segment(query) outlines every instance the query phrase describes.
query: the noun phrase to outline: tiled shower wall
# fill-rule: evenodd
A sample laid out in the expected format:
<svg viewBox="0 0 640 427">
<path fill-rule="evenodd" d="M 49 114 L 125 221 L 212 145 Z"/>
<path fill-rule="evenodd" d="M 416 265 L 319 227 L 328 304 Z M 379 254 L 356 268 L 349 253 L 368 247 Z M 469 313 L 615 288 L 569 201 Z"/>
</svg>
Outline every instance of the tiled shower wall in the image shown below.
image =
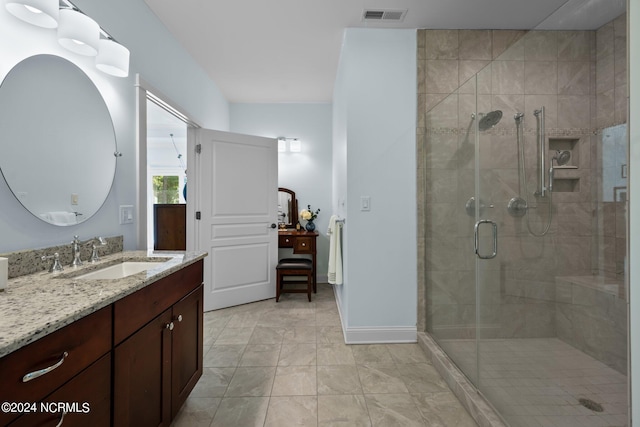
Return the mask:
<svg viewBox="0 0 640 427">
<path fill-rule="evenodd" d="M 602 128 L 626 121 L 626 68 L 624 50 L 624 16 L 595 31 L 425 30 L 418 31 L 418 140 L 419 256 L 419 325 L 437 338 L 473 338 L 476 330 L 475 255 L 473 251 L 473 218 L 465 212 L 465 202 L 474 195 L 476 180 L 474 171 L 475 141 L 473 112 L 475 108 L 477 86 L 477 112 L 503 111 L 503 119 L 492 129 L 480 133 L 479 183 L 486 216 L 497 221 L 499 229 L 499 252 L 495 259 L 481 262 L 480 319 L 482 337 L 557 337 L 555 276 L 582 276 L 607 273 L 620 259 L 620 254 L 609 249 L 620 245 L 621 230 L 612 230 L 609 213 L 621 214 L 599 202 L 599 141 Z M 529 205 L 538 207 L 524 217 L 511 217 L 505 209 L 510 198 L 525 193 L 519 184 L 515 113 L 524 112 L 524 139 L 529 195 L 536 186 L 536 121 L 532 111 L 543 106 L 546 113 L 546 133 L 552 148 L 571 149 L 573 168 L 556 172 L 558 192 L 553 193 L 551 228 L 544 237 L 532 237 L 526 224 L 535 232 L 540 233 L 546 224 L 548 199 L 537 200 L 530 195 Z"/>
</svg>

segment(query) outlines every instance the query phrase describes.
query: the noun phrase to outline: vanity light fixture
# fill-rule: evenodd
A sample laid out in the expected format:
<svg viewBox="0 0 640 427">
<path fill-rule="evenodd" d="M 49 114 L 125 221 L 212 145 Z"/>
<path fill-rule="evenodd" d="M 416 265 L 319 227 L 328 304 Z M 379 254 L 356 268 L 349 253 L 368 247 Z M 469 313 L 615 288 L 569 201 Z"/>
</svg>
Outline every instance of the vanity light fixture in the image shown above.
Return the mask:
<svg viewBox="0 0 640 427">
<path fill-rule="evenodd" d="M 301 152 L 301 142 L 299 139 L 295 138 L 290 140 L 290 151 L 293 152 Z"/>
<path fill-rule="evenodd" d="M 115 77 L 127 77 L 129 73 L 129 61 L 130 53 L 128 49 L 117 42 L 91 18 L 86 15 L 69 0 L 4 0 L 6 9 L 13 15 L 24 21 L 40 27 L 53 29 L 57 28 L 58 41 L 60 45 L 77 54 L 88 56 L 95 56 L 95 65 L 100 70 Z"/>
<path fill-rule="evenodd" d="M 100 39 L 100 27 L 92 18 L 75 9 L 62 9 L 59 13 L 58 38 L 58 42 L 67 49 L 75 53 L 88 56 L 96 56 L 98 53 L 98 43 Z"/>
<path fill-rule="evenodd" d="M 278 137 L 278 152 L 301 152 L 301 143 L 299 139 L 295 138 Z"/>
<path fill-rule="evenodd" d="M 14 16 L 28 23 L 44 28 L 55 28 L 58 26 L 59 10 L 59 0 L 5 0 L 5 8 Z"/>
<path fill-rule="evenodd" d="M 108 74 L 118 77 L 127 77 L 129 69 L 129 58 L 130 54 L 128 49 L 110 38 L 99 40 L 98 47 L 98 53 L 96 57 L 96 67 L 100 70 Z"/>
</svg>

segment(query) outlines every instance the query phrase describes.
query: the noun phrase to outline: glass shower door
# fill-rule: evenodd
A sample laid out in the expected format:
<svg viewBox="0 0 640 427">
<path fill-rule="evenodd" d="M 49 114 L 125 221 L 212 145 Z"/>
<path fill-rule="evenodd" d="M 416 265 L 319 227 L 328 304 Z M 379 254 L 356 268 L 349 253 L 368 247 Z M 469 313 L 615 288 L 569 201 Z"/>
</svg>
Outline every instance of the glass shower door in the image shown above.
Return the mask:
<svg viewBox="0 0 640 427">
<path fill-rule="evenodd" d="M 509 117 L 503 117 L 503 111 L 495 108 L 490 97 L 479 94 L 476 127 L 475 195 L 480 202 L 476 210 L 475 223 L 473 229 L 473 249 L 475 257 L 476 324 L 476 368 L 477 374 L 476 385 L 482 392 L 484 380 L 487 376 L 487 369 L 494 368 L 493 356 L 484 341 L 499 338 L 502 309 L 501 301 L 502 279 L 502 267 L 508 254 L 502 250 L 501 240 L 504 229 L 504 221 L 503 214 L 506 210 L 507 200 L 511 196 L 508 183 L 512 181 L 513 172 L 510 167 L 505 167 L 505 158 L 516 159 L 515 144 L 509 142 L 507 129 Z"/>
<path fill-rule="evenodd" d="M 457 90 L 440 100 L 435 100 L 424 116 L 426 141 L 424 156 L 426 190 L 424 206 L 428 206 L 425 216 L 426 281 L 429 285 L 426 289 L 427 319 L 428 331 L 454 362 L 474 384 L 477 379 L 477 365 L 476 256 L 473 249 L 474 229 L 480 207 L 476 202 L 477 158 L 476 79 L 475 75 Z"/>
</svg>

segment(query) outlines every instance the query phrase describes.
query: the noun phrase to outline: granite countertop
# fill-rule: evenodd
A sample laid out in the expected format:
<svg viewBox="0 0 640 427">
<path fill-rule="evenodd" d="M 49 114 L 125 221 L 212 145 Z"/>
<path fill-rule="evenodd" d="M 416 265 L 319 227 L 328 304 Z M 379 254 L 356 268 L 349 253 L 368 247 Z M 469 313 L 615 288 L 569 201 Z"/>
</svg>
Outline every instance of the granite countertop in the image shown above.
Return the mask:
<svg viewBox="0 0 640 427">
<path fill-rule="evenodd" d="M 207 256 L 207 252 L 167 252 L 127 251 L 105 256 L 96 263 L 85 262 L 83 266 L 77 267 L 64 266 L 64 271 L 60 273 L 42 272 L 10 279 L 4 292 L 0 292 L 0 357 L 4 356 L 122 298 Z M 149 261 L 161 263 L 151 269 L 120 279 L 81 279 L 77 277 L 93 270 L 97 270 L 124 261 Z"/>
</svg>

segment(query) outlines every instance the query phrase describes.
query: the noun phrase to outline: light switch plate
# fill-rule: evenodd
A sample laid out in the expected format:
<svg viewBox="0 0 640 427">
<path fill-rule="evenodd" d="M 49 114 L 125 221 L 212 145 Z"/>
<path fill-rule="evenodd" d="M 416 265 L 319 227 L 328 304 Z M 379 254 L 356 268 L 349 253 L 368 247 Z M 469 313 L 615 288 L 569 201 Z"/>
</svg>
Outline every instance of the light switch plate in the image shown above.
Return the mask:
<svg viewBox="0 0 640 427">
<path fill-rule="evenodd" d="M 370 196 L 361 196 L 361 211 L 370 211 L 371 209 L 371 200 Z"/>
<path fill-rule="evenodd" d="M 120 208 L 120 224 L 132 224 L 134 221 L 134 214 L 133 205 L 121 205 Z"/>
</svg>

